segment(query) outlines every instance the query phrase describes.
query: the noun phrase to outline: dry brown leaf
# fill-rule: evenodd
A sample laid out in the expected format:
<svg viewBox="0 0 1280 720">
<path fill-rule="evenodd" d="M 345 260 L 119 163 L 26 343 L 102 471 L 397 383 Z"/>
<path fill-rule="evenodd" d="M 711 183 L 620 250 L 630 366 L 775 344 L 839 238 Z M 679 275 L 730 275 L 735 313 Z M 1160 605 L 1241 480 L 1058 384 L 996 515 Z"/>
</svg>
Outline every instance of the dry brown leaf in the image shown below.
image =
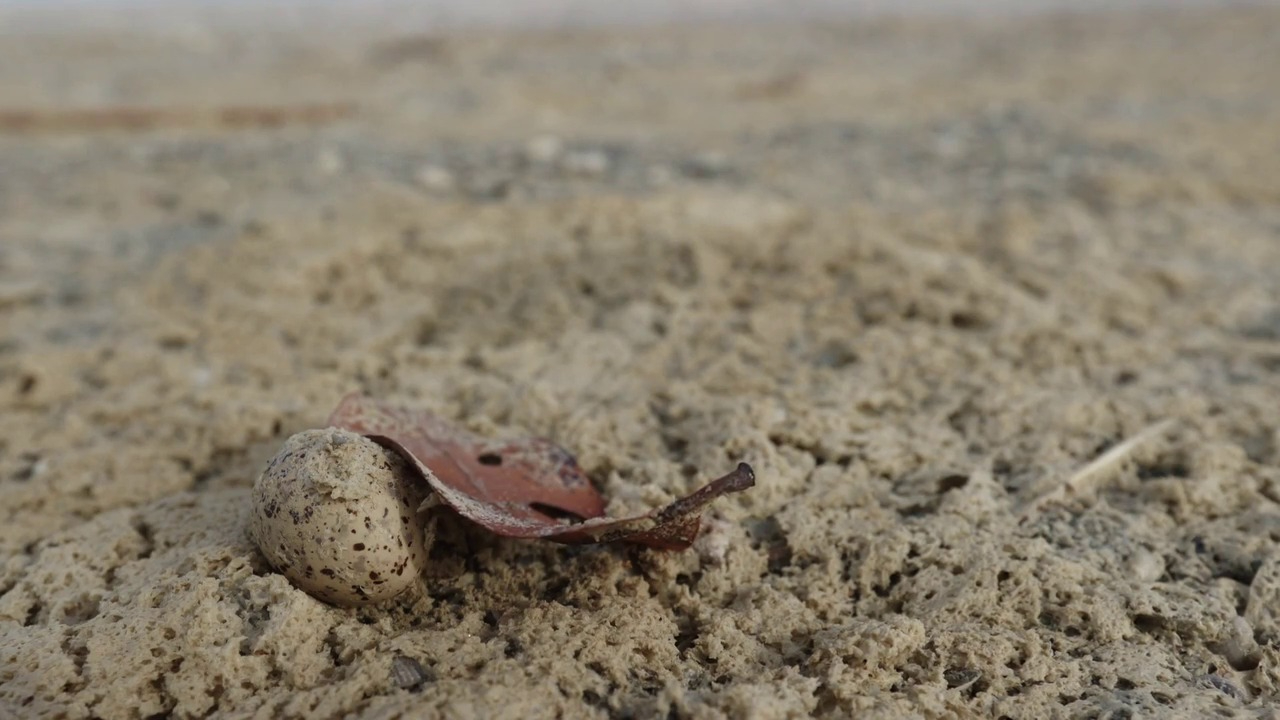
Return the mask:
<svg viewBox="0 0 1280 720">
<path fill-rule="evenodd" d="M 717 497 L 754 486 L 752 467 L 741 462 L 735 470 L 674 503 L 646 515 L 617 519 L 604 517 L 605 500 L 591 484 L 571 454 L 548 440 L 537 438 L 494 441 L 455 427 L 430 412 L 389 405 L 358 394 L 347 395 L 330 417 L 329 425 L 362 434 L 396 451 L 416 466 L 442 501 L 463 516 L 500 535 L 521 538 L 539 538 L 571 544 L 625 541 L 666 549 L 686 549 L 699 534 L 702 509 Z"/>
</svg>

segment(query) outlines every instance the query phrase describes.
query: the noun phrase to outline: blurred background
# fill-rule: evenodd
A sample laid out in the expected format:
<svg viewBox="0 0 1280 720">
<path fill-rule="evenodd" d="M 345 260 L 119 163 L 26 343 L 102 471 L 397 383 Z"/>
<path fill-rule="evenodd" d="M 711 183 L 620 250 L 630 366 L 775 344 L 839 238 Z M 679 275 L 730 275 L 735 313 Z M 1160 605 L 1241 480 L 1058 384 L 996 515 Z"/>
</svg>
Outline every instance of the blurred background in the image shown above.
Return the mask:
<svg viewBox="0 0 1280 720">
<path fill-rule="evenodd" d="M 833 2 L 65 2 L 0 0 L 0 717 L 539 717 L 772 717 L 1263 717 L 1280 698 L 1280 5 L 1195 2 Z M 289 435 L 318 425 L 350 390 L 426 407 L 481 434 L 545 434 L 571 450 L 616 510 L 654 508 L 745 460 L 757 468 L 758 487 L 717 503 L 708 544 L 664 556 L 505 542 L 463 525 L 445 532 L 425 594 L 355 615 L 314 603 L 269 569 L 243 532 L 250 487 Z M 404 685 L 390 671 L 401 659 L 423 671 Z"/>
<path fill-rule="evenodd" d="M 443 0 L 374 0 L 368 3 L 357 0 L 181 0 L 172 3 L 159 0 L 0 0 L 0 10 L 8 30 L 36 27 L 113 26 L 125 28 L 148 24 L 173 25 L 214 22 L 222 25 L 303 22 L 339 25 L 386 22 L 423 25 L 440 29 L 481 25 L 516 27 L 560 27 L 582 25 L 742 20 L 802 20 L 888 14 L 952 13 L 1009 15 L 1057 10 L 1086 11 L 1243 4 L 1243 0 L 971 0 L 801 0 L 793 3 L 774 0 L 653 0 L 639 4 L 605 0 L 481 0 L 470 2 Z"/>
</svg>

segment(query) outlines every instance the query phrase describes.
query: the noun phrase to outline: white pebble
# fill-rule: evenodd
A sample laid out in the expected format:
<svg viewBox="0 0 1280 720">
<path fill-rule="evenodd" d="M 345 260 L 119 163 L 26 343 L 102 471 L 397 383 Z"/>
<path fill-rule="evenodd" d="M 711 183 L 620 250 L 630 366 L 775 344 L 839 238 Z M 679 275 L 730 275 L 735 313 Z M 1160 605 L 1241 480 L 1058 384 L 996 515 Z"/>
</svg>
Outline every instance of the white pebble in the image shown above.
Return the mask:
<svg viewBox="0 0 1280 720">
<path fill-rule="evenodd" d="M 428 164 L 418 169 L 415 178 L 418 184 L 424 188 L 436 192 L 447 192 L 453 190 L 456 184 L 454 176 L 448 169 L 438 165 Z"/>
<path fill-rule="evenodd" d="M 1139 548 L 1127 559 L 1128 570 L 1134 579 L 1140 582 L 1156 582 L 1165 574 L 1166 566 L 1164 559 L 1158 555 L 1144 548 Z"/>
<path fill-rule="evenodd" d="M 597 176 L 605 174 L 609 169 L 610 162 L 608 157 L 604 152 L 596 150 L 584 150 L 570 153 L 563 160 L 562 167 L 567 171 L 574 174 L 585 176 Z"/>
<path fill-rule="evenodd" d="M 542 135 L 527 141 L 525 148 L 525 156 L 530 162 L 546 164 L 555 162 L 563 152 L 563 144 L 559 137 L 552 135 Z"/>
<path fill-rule="evenodd" d="M 336 175 L 345 169 L 346 164 L 341 154 L 336 149 L 330 148 L 325 148 L 318 153 L 316 160 L 316 167 L 319 172 L 325 175 L 330 176 Z"/>
</svg>

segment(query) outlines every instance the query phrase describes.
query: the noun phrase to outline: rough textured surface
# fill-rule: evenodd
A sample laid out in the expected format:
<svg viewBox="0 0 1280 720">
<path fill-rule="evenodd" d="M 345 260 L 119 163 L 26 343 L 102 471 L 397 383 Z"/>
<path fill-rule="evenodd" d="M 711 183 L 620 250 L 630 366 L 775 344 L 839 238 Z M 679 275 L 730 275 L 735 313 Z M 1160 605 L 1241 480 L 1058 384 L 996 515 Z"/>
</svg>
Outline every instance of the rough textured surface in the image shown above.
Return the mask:
<svg viewBox="0 0 1280 720">
<path fill-rule="evenodd" d="M 226 130 L 200 111 L 152 132 L 99 131 L 62 121 L 0 136 L 0 712 L 28 717 L 389 717 L 400 711 L 452 717 L 1207 717 L 1264 714 L 1280 697 L 1280 99 L 1276 9 L 963 22 L 430 39 L 160 37 L 12 39 L 0 44 L 0 104 L 9 107 L 353 102 L 356 119 L 322 127 Z M 425 594 L 372 610 L 319 604 L 271 570 L 246 537 L 251 483 L 288 435 L 316 425 L 349 390 L 425 405 L 475 431 L 541 433 L 572 449 L 619 514 L 660 506 L 741 457 L 757 468 L 758 487 L 718 503 L 712 532 L 687 554 L 506 541 L 438 516 Z M 1110 449 L 1166 419 L 1175 423 L 1079 476 Z"/>
</svg>

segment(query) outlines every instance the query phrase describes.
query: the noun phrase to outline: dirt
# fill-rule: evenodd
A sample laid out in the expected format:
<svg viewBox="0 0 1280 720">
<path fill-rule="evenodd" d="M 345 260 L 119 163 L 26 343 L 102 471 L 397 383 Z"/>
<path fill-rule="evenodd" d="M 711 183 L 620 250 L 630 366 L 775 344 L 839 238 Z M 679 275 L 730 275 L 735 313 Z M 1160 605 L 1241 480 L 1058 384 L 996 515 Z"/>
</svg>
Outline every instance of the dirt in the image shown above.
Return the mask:
<svg viewBox="0 0 1280 720">
<path fill-rule="evenodd" d="M 0 49 L 0 287 L 0 717 L 195 717 L 1270 717 L 1280 693 L 1280 272 L 1280 10 L 1262 8 L 1099 15 L 521 33 L 290 35 L 171 34 L 8 37 Z M 316 426 L 349 390 L 425 407 L 480 434 L 543 434 L 572 450 L 617 514 L 655 508 L 748 460 L 758 487 L 718 502 L 695 549 L 674 554 L 616 546 L 582 548 L 500 539 L 441 511 L 423 591 L 360 610 L 327 606 L 275 575 L 245 535 L 252 483 L 289 435 Z"/>
</svg>

